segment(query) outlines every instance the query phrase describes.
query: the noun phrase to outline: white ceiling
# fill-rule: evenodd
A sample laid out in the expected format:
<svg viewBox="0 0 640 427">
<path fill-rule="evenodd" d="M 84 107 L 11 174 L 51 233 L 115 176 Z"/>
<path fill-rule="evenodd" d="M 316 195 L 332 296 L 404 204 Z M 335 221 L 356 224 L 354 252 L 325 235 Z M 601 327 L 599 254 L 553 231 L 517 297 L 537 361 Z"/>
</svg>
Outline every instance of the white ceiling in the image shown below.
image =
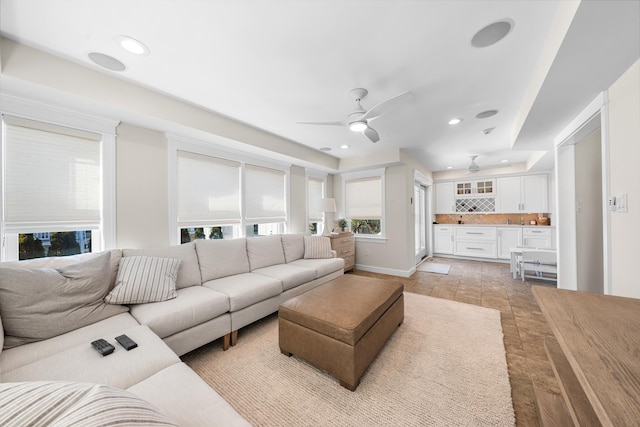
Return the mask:
<svg viewBox="0 0 640 427">
<path fill-rule="evenodd" d="M 467 167 L 470 155 L 479 155 L 476 162 L 484 168 L 506 159 L 515 164 L 552 149 L 554 137 L 601 91 L 607 87 L 640 56 L 640 1 L 582 1 L 566 34 L 558 23 L 568 2 L 552 1 L 403 1 L 395 0 L 361 1 L 240 0 L 218 1 L 63 0 L 0 0 L 0 35 L 230 117 L 316 149 L 331 147 L 330 155 L 342 158 L 371 155 L 401 148 L 433 171 Z M 369 95 L 361 102 L 365 109 L 408 89 L 414 94 L 414 101 L 371 122 L 382 138 L 375 145 L 361 135 L 340 127 L 301 125 L 298 121 L 341 121 L 356 106 L 348 91 L 359 86 L 368 89 Z M 484 26 L 509 17 L 515 24 L 507 38 L 487 48 L 474 48 L 469 41 Z M 117 58 L 128 67 L 124 72 L 112 72 L 96 66 L 87 57 L 88 52 L 100 52 Z M 138 57 L 123 50 L 113 37 L 126 34 L 147 44 L 151 55 Z M 493 118 L 479 120 L 474 115 L 489 109 L 500 110 Z M 552 158 L 547 155 L 537 167 L 553 167 Z M 460 125 L 450 126 L 447 121 L 457 116 L 464 119 Z M 561 30 L 562 46 L 551 43 Z M 532 102 L 530 90 L 542 86 Z M 496 127 L 488 136 L 480 131 Z"/>
</svg>

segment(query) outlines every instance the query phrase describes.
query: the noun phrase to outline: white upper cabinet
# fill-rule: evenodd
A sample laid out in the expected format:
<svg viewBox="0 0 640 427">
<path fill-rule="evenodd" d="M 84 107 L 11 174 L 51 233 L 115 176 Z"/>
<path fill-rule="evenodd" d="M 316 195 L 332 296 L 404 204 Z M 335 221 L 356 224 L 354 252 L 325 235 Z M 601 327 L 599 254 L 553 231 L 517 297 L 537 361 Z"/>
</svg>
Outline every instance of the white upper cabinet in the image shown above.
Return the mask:
<svg viewBox="0 0 640 427">
<path fill-rule="evenodd" d="M 454 182 L 446 182 L 444 183 L 435 183 L 435 214 L 446 214 L 455 213 Z"/>
<path fill-rule="evenodd" d="M 497 189 L 496 212 L 501 213 L 540 213 L 548 211 L 548 202 L 547 175 L 525 175 L 527 176 L 500 178 L 497 179 Z"/>
<path fill-rule="evenodd" d="M 456 197 L 467 196 L 486 196 L 495 194 L 495 179 L 485 179 L 483 180 L 465 181 L 455 182 L 455 193 Z"/>
</svg>

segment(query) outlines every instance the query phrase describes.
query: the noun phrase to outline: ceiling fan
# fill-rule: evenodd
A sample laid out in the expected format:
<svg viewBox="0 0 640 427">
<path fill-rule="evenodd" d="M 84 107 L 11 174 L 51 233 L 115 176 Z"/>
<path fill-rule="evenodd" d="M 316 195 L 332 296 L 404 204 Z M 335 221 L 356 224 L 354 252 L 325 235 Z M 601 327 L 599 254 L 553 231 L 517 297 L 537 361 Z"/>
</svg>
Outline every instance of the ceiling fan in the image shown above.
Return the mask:
<svg viewBox="0 0 640 427">
<path fill-rule="evenodd" d="M 471 156 L 471 162 L 467 168 L 467 172 L 472 173 L 476 173 L 480 171 L 480 167 L 479 165 L 475 163 L 475 159 L 479 156 L 475 155 L 473 156 Z"/>
<path fill-rule="evenodd" d="M 347 121 L 319 122 L 296 122 L 301 124 L 339 126 L 348 127 L 351 131 L 360 132 L 371 141 L 374 143 L 380 140 L 378 132 L 369 125 L 369 121 L 379 117 L 413 99 L 413 95 L 410 91 L 406 91 L 392 97 L 376 105 L 369 110 L 365 110 L 360 103 L 363 98 L 367 96 L 368 92 L 365 88 L 357 88 L 350 91 L 350 93 L 354 98 L 357 105 L 356 109 L 347 115 Z"/>
</svg>

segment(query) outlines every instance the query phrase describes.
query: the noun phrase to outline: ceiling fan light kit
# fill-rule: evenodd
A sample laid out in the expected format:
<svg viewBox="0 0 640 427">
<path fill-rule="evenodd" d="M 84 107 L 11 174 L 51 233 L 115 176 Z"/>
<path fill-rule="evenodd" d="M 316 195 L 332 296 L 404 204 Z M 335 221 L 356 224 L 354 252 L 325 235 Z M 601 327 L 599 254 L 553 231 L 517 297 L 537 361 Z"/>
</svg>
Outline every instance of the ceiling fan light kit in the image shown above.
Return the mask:
<svg viewBox="0 0 640 427">
<path fill-rule="evenodd" d="M 352 132 L 360 132 L 373 143 L 379 142 L 380 138 L 378 132 L 369 125 L 369 120 L 379 117 L 413 99 L 413 94 L 408 91 L 403 92 L 388 99 L 376 105 L 367 111 L 361 106 L 360 102 L 369 92 L 363 88 L 355 88 L 350 91 L 350 94 L 354 99 L 357 105 L 355 110 L 348 114 L 346 122 L 298 122 L 298 124 L 324 125 L 339 126 L 347 126 Z"/>
</svg>

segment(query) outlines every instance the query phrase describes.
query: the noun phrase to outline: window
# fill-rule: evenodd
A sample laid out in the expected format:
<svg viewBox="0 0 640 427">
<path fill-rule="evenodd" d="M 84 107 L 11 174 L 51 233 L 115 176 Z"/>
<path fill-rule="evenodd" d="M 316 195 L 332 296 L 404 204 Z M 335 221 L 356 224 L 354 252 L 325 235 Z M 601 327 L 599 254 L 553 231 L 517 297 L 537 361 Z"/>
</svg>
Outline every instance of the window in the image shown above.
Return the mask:
<svg viewBox="0 0 640 427">
<path fill-rule="evenodd" d="M 351 231 L 360 236 L 380 237 L 384 237 L 384 200 L 383 196 L 384 192 L 384 169 L 379 170 L 362 172 L 344 175 L 345 213 L 351 226 Z"/>
<path fill-rule="evenodd" d="M 246 236 L 259 236 L 284 233 L 287 215 L 288 174 L 286 170 L 257 164 L 245 161 L 242 155 L 229 151 L 220 151 L 200 143 L 169 135 L 170 147 L 170 177 L 175 178 L 175 184 L 170 187 L 171 215 L 175 220 L 178 242 L 184 243 L 200 239 L 230 239 Z"/>
<path fill-rule="evenodd" d="M 323 217 L 324 213 L 322 207 L 322 200 L 325 194 L 324 188 L 325 184 L 324 179 L 315 177 L 308 177 L 307 182 L 308 189 L 307 193 L 308 197 L 307 203 L 308 221 L 308 229 L 313 234 L 322 234 L 324 226 Z"/>
<path fill-rule="evenodd" d="M 10 115 L 3 115 L 3 119 L 2 218 L 4 234 L 2 260 L 12 260 L 48 256 L 62 256 L 101 250 L 105 248 L 105 227 L 113 215 L 112 195 L 106 190 L 113 182 L 113 169 L 104 164 L 114 165 L 114 136 Z"/>
<path fill-rule="evenodd" d="M 239 237 L 241 233 L 240 188 L 240 175 L 241 167 L 240 163 L 194 153 L 179 150 L 177 154 L 177 184 L 178 190 L 177 205 L 177 220 L 180 231 L 180 242 L 185 243 L 198 239 L 229 239 Z"/>
</svg>

